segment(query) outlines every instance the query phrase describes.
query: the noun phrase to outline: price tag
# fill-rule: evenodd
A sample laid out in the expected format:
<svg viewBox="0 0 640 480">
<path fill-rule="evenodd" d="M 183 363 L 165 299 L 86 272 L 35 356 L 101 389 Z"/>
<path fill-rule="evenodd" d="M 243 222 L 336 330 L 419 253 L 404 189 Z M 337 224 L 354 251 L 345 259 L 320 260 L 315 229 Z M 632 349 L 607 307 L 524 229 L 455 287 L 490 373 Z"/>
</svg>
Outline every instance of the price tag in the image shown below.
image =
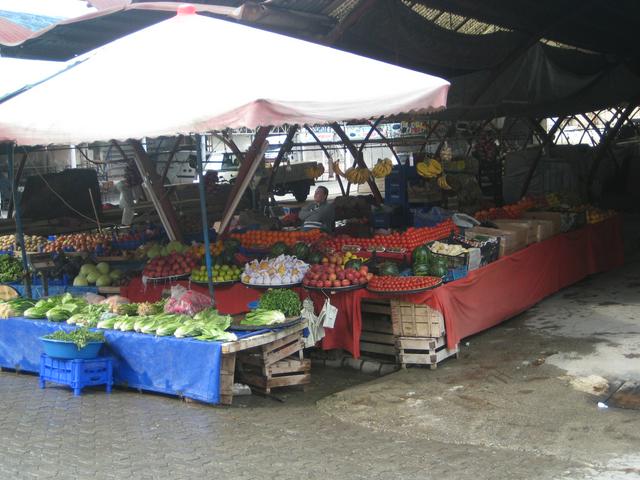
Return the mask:
<svg viewBox="0 0 640 480">
<path fill-rule="evenodd" d="M 336 318 L 338 313 L 338 309 L 330 303 L 331 302 L 327 299 L 323 308 L 324 313 L 325 311 L 323 326 L 326 328 L 334 328 Z"/>
</svg>

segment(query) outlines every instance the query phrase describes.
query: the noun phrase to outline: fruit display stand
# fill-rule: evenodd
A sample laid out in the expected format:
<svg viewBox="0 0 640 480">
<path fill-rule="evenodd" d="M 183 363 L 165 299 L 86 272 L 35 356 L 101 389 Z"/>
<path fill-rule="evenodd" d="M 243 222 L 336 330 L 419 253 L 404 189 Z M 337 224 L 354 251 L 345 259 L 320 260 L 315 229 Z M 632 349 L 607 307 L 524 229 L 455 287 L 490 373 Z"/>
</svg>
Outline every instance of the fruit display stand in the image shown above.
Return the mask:
<svg viewBox="0 0 640 480">
<path fill-rule="evenodd" d="M 616 216 L 596 224 L 591 224 L 581 229 L 558 235 L 545 241 L 536 243 L 471 272 L 464 278 L 423 293 L 400 296 L 391 299 L 426 306 L 441 313 L 444 319 L 446 335 L 446 348 L 453 352 L 457 347 L 461 339 L 496 325 L 529 308 L 547 296 L 592 274 L 619 267 L 624 263 L 621 218 Z M 371 330 L 363 319 L 361 301 L 369 299 L 389 299 L 389 296 L 379 296 L 364 289 L 336 294 L 331 299 L 331 304 L 338 308 L 338 315 L 333 329 L 326 329 L 322 345 L 323 349 L 345 349 L 355 357 L 360 357 L 361 332 L 375 333 L 388 334 L 388 330 L 384 331 Z M 311 293 L 317 312 L 321 309 L 326 297 Z M 389 345 L 388 337 L 383 345 Z"/>
</svg>

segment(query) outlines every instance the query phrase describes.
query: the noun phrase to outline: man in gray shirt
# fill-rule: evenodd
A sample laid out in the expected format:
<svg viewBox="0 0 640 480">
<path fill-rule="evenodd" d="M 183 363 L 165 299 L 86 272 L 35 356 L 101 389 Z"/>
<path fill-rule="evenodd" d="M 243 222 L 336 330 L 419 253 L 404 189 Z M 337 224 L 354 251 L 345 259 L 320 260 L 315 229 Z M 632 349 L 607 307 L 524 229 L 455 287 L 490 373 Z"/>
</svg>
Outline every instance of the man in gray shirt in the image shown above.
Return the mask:
<svg viewBox="0 0 640 480">
<path fill-rule="evenodd" d="M 334 205 L 327 202 L 328 190 L 325 186 L 319 186 L 314 193 L 314 203 L 303 207 L 299 213 L 299 217 L 303 222 L 303 229 L 308 230 L 318 228 L 326 232 L 333 232 L 335 221 L 335 209 Z"/>
</svg>

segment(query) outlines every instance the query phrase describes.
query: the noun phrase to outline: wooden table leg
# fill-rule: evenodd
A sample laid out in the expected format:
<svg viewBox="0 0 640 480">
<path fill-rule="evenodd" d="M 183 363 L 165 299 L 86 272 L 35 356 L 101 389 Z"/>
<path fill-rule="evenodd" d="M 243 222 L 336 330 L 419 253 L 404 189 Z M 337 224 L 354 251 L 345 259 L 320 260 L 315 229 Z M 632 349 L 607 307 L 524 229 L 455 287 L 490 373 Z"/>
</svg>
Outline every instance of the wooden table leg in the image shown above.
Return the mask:
<svg viewBox="0 0 640 480">
<path fill-rule="evenodd" d="M 233 389 L 236 357 L 235 353 L 222 354 L 222 359 L 220 379 L 220 403 L 224 405 L 231 405 L 233 397 Z"/>
</svg>

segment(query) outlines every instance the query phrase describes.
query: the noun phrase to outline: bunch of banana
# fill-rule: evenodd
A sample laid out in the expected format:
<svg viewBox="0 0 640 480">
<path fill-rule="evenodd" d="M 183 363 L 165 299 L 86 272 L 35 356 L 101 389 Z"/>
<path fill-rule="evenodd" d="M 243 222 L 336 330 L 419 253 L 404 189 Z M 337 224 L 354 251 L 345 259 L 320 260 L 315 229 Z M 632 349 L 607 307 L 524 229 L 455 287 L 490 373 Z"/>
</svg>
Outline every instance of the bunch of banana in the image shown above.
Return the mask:
<svg viewBox="0 0 640 480">
<path fill-rule="evenodd" d="M 344 173 L 340 168 L 340 166 L 339 161 L 334 161 L 332 165 L 333 170 L 335 174 L 341 177 L 346 178 L 345 174 Z"/>
<path fill-rule="evenodd" d="M 316 164 L 313 166 L 309 167 L 305 169 L 305 172 L 308 178 L 316 179 L 323 175 L 325 171 L 324 166 L 321 164 Z"/>
<path fill-rule="evenodd" d="M 451 147 L 447 144 L 449 143 L 445 142 L 443 147 L 441 150 L 440 154 L 440 158 L 443 162 L 447 162 L 452 160 L 453 156 L 453 153 Z"/>
<path fill-rule="evenodd" d="M 354 168 L 350 168 L 345 172 L 345 176 L 350 183 L 355 184 L 362 184 L 366 183 L 369 178 L 369 172 L 368 168 L 356 167 Z"/>
<path fill-rule="evenodd" d="M 375 178 L 382 178 L 387 176 L 391 173 L 393 166 L 392 162 L 388 157 L 383 159 L 378 159 L 377 164 L 372 168 L 372 173 Z"/>
<path fill-rule="evenodd" d="M 438 185 L 441 189 L 446 190 L 452 190 L 452 188 L 448 183 L 446 177 L 446 175 L 442 175 L 438 177 L 437 182 Z"/>
<path fill-rule="evenodd" d="M 433 159 L 429 159 L 428 161 L 420 162 L 415 166 L 419 175 L 425 178 L 434 178 L 441 174 L 443 170 L 441 164 L 437 160 Z"/>
</svg>

